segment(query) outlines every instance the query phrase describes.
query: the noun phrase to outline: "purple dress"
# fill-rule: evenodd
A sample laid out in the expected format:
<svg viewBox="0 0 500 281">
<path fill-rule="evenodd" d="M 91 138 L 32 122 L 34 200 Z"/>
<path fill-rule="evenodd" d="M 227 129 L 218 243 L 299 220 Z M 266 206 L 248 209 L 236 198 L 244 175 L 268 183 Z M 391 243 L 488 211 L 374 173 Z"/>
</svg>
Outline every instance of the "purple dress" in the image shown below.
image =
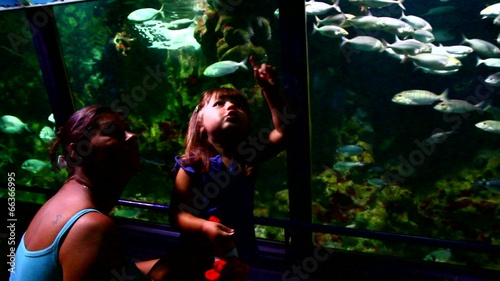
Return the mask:
<svg viewBox="0 0 500 281">
<path fill-rule="evenodd" d="M 188 174 L 192 180 L 194 188 L 194 194 L 193 203 L 189 205 L 171 206 L 174 208 L 178 208 L 183 211 L 187 211 L 198 217 L 207 219 L 211 216 L 215 216 L 220 219 L 221 223 L 235 230 L 234 238 L 239 257 L 243 260 L 250 262 L 255 256 L 257 250 L 253 220 L 254 194 L 255 176 L 245 176 L 245 171 L 233 160 L 228 168 L 225 166 L 220 155 L 210 158 L 210 169 L 208 173 L 203 173 L 196 171 L 194 167 L 184 165 L 181 161 L 179 156 L 175 157 L 176 163 L 174 169 L 175 175 L 181 168 Z"/>
</svg>

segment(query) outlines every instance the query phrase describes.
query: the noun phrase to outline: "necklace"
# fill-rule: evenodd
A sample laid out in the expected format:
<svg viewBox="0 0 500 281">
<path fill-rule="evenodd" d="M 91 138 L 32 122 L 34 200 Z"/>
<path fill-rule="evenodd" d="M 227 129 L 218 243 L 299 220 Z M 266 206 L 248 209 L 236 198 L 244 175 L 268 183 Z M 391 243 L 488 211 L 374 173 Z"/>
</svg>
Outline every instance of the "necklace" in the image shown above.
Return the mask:
<svg viewBox="0 0 500 281">
<path fill-rule="evenodd" d="M 74 180 L 79 184 L 85 189 L 88 191 L 90 190 L 88 186 L 87 185 L 83 183 L 79 180 L 75 178 L 73 177 L 75 176 L 72 176 L 68 178 L 65 182 L 66 183 L 70 181 L 70 180 Z"/>
</svg>

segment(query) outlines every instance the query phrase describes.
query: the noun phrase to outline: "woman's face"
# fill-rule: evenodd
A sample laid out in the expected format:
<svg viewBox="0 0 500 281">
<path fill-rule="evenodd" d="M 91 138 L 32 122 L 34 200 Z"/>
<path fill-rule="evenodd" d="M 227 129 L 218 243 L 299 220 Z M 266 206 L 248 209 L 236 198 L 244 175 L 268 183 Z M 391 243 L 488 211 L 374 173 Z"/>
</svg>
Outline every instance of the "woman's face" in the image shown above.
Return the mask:
<svg viewBox="0 0 500 281">
<path fill-rule="evenodd" d="M 102 173 L 110 173 L 111 176 L 132 176 L 138 171 L 140 167 L 139 150 L 136 135 L 130 132 L 128 127 L 124 121 L 116 115 L 110 114 L 103 114 L 97 123 L 97 128 L 92 135 L 90 142 L 92 151 L 89 156 L 90 164 L 96 168 Z"/>
<path fill-rule="evenodd" d="M 206 106 L 203 107 L 201 116 L 202 120 L 202 127 L 210 138 L 224 137 L 223 138 L 238 136 L 239 137 L 248 135 L 249 129 L 249 121 L 248 116 L 239 100 L 232 96 L 221 96 L 213 95 L 210 99 Z"/>
</svg>

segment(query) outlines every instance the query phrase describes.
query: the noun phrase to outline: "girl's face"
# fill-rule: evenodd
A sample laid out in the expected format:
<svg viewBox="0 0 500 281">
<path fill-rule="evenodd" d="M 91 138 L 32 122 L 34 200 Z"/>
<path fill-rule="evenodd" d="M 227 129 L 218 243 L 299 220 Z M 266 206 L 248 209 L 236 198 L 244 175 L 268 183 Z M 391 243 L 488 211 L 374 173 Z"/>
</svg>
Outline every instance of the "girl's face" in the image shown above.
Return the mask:
<svg viewBox="0 0 500 281">
<path fill-rule="evenodd" d="M 227 96 L 213 95 L 205 106 L 204 106 L 201 112 L 202 124 L 203 129 L 207 134 L 210 139 L 223 137 L 224 139 L 237 137 L 240 138 L 249 134 L 249 121 L 247 113 L 244 109 L 244 106 L 239 99 L 234 96 Z"/>
</svg>

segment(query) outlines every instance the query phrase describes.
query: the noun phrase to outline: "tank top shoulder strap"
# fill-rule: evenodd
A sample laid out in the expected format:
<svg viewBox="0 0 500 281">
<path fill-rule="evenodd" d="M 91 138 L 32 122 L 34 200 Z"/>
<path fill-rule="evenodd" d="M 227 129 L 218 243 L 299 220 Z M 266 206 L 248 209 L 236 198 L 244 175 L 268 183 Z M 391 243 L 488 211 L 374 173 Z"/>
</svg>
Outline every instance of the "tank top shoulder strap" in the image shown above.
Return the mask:
<svg viewBox="0 0 500 281">
<path fill-rule="evenodd" d="M 96 209 L 90 208 L 86 208 L 88 209 L 83 209 L 78 212 L 71 217 L 66 223 L 60 231 L 56 237 L 54 241 L 54 245 L 56 246 L 56 253 L 60 252 L 59 251 L 61 238 L 67 233 L 78 219 L 84 215 L 91 212 L 95 212 L 102 213 Z"/>
</svg>

